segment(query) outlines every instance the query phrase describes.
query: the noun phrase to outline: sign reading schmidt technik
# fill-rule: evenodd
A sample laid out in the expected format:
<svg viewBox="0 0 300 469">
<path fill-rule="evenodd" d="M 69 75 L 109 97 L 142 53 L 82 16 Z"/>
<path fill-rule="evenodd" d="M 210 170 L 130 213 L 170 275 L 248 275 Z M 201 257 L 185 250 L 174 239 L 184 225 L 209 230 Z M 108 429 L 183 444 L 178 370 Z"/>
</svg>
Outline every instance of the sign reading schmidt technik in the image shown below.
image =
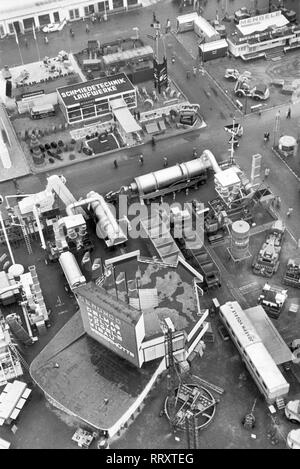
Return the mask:
<svg viewBox="0 0 300 469">
<path fill-rule="evenodd" d="M 134 87 L 128 78 L 124 73 L 96 79 L 81 83 L 76 84 L 57 89 L 57 91 L 66 107 L 71 106 L 75 104 L 79 104 L 88 100 L 114 95 L 134 90 Z"/>
</svg>

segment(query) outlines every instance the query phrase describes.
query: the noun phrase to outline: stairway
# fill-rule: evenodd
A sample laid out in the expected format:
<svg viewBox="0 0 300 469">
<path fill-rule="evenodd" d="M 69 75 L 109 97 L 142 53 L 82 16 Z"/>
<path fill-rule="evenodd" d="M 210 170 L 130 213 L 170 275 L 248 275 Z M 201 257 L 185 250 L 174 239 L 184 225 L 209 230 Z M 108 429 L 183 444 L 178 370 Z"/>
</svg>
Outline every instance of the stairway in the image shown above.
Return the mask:
<svg viewBox="0 0 300 469">
<path fill-rule="evenodd" d="M 279 397 L 281 398 L 276 398 L 276 405 L 279 411 L 280 410 L 281 410 L 285 408 L 285 402 L 283 397 Z"/>
<path fill-rule="evenodd" d="M 271 49 L 266 52 L 266 60 L 271 61 L 269 60 L 273 60 L 277 58 L 282 58 L 280 57 L 284 56 L 284 50 L 283 46 L 279 46 Z"/>
<path fill-rule="evenodd" d="M 26 227 L 22 222 L 22 220 L 20 220 L 22 233 L 23 233 L 24 238 L 27 250 L 29 255 L 33 253 L 29 237 L 27 231 Z"/>
</svg>

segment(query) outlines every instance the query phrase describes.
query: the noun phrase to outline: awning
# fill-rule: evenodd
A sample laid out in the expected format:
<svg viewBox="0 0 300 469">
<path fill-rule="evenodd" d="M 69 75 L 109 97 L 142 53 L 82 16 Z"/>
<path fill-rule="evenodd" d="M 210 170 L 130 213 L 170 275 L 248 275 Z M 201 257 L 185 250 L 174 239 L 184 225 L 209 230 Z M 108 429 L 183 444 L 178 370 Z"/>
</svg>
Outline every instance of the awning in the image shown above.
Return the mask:
<svg viewBox="0 0 300 469">
<path fill-rule="evenodd" d="M 126 107 L 119 108 L 115 109 L 112 109 L 113 113 L 120 125 L 126 133 L 128 133 L 137 132 L 142 130 L 139 124 L 138 124 L 129 110 L 126 105 Z"/>
<path fill-rule="evenodd" d="M 244 312 L 252 323 L 266 348 L 276 364 L 279 365 L 291 361 L 293 357 L 292 353 L 287 345 L 284 341 L 280 334 L 267 315 L 265 311 L 261 305 L 260 305 L 244 310 Z"/>
</svg>

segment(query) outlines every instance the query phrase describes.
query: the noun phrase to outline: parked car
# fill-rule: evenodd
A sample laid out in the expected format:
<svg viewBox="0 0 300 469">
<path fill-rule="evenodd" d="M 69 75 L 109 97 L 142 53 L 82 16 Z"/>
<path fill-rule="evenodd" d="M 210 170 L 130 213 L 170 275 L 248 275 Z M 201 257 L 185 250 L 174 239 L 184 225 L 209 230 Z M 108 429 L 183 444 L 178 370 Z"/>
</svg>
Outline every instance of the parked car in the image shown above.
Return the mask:
<svg viewBox="0 0 300 469">
<path fill-rule="evenodd" d="M 287 446 L 291 449 L 300 449 L 300 429 L 296 429 L 289 432 L 287 436 Z"/>
<path fill-rule="evenodd" d="M 235 81 L 239 78 L 240 74 L 238 70 L 234 69 L 226 69 L 224 77 L 225 78 L 231 81 Z"/>
<path fill-rule="evenodd" d="M 49 33 L 58 31 L 62 30 L 66 23 L 66 19 L 64 19 L 64 20 L 58 23 L 51 23 L 43 27 L 42 30 L 45 33 Z"/>
<path fill-rule="evenodd" d="M 292 400 L 287 403 L 285 409 L 285 414 L 286 416 L 291 422 L 296 423 L 300 423 L 300 400 Z"/>
</svg>

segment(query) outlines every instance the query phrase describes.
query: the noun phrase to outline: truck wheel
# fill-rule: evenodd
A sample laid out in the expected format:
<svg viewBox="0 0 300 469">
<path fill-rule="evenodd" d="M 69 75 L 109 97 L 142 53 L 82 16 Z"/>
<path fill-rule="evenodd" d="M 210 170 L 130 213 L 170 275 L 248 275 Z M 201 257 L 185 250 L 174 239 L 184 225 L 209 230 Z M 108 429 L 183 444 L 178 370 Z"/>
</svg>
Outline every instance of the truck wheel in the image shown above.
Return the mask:
<svg viewBox="0 0 300 469">
<path fill-rule="evenodd" d="M 291 423 L 298 424 L 299 424 L 299 421 L 298 421 L 294 419 L 289 419 Z"/>
</svg>

